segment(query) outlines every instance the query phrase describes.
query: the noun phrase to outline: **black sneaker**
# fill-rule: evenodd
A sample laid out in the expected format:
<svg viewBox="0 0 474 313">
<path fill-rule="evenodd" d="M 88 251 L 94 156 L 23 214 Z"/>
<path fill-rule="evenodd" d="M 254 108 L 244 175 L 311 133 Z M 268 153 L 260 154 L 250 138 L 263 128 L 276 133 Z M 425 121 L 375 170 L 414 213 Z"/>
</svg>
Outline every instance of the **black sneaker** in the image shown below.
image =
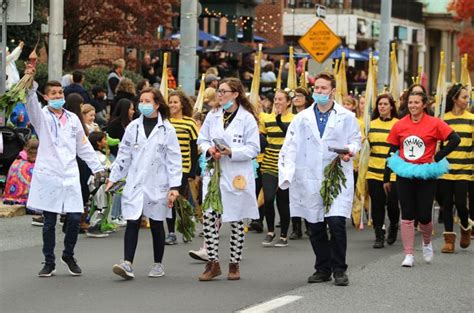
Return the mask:
<svg viewBox="0 0 474 313">
<path fill-rule="evenodd" d="M 55 272 L 55 264 L 49 264 L 45 263 L 43 267 L 39 273 L 38 274 L 39 277 L 51 277 Z"/>
<path fill-rule="evenodd" d="M 271 246 L 272 244 L 272 242 L 276 236 L 274 233 L 273 235 L 267 234 L 262 243 L 263 246 Z"/>
<path fill-rule="evenodd" d="M 77 261 L 74 257 L 70 257 L 62 256 L 61 258 L 61 262 L 67 267 L 70 274 L 74 276 L 78 276 L 82 275 L 82 271 L 80 267 L 78 266 Z"/>
<path fill-rule="evenodd" d="M 263 223 L 258 220 L 252 220 L 249 226 L 250 226 L 252 230 L 258 233 L 262 233 L 263 231 Z"/>
<path fill-rule="evenodd" d="M 34 216 L 33 215 L 31 224 L 35 226 L 40 226 L 42 227 L 44 223 L 44 219 L 43 216 Z"/>
<path fill-rule="evenodd" d="M 348 277 L 345 272 L 336 272 L 333 274 L 335 281 L 335 285 L 338 286 L 346 286 L 349 284 L 349 280 Z"/>
<path fill-rule="evenodd" d="M 281 238 L 281 236 L 277 242 L 276 242 L 274 246 L 277 247 L 284 247 L 288 246 L 288 239 L 284 238 Z"/>
<path fill-rule="evenodd" d="M 302 233 L 300 232 L 294 231 L 290 234 L 289 239 L 292 240 L 297 240 L 302 238 Z"/>
<path fill-rule="evenodd" d="M 331 273 L 325 273 L 316 271 L 315 273 L 308 278 L 308 283 L 320 283 L 324 282 L 331 281 Z"/>
</svg>

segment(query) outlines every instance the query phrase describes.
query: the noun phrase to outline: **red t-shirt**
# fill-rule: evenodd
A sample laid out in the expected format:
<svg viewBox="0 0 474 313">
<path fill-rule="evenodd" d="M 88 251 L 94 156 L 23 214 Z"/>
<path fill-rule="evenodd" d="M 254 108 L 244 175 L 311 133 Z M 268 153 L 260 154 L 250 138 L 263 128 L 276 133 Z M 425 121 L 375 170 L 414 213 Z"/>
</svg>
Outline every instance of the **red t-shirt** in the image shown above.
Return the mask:
<svg viewBox="0 0 474 313">
<path fill-rule="evenodd" d="M 391 130 L 387 140 L 390 144 L 398 146 L 400 149 L 400 157 L 401 157 L 408 162 L 418 164 L 431 163 L 436 150 L 437 140 L 445 141 L 449 135 L 453 132 L 453 129 L 445 122 L 437 118 L 424 114 L 422 118 L 419 122 L 413 122 L 409 114 L 396 123 Z"/>
</svg>

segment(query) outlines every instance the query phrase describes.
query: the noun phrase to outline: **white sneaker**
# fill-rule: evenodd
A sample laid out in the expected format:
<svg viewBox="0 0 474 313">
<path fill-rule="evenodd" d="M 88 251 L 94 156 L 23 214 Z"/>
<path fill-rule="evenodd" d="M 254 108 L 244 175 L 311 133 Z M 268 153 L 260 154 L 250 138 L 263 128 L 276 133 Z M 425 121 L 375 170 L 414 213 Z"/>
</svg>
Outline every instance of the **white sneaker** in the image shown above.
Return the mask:
<svg viewBox="0 0 474 313">
<path fill-rule="evenodd" d="M 120 227 L 125 227 L 127 225 L 127 221 L 122 218 L 123 217 L 117 217 L 119 218 L 115 218 L 111 219 L 111 223 L 115 224 Z"/>
<path fill-rule="evenodd" d="M 431 241 L 429 244 L 424 244 L 423 242 L 422 252 L 423 250 L 423 258 L 426 263 L 431 263 L 433 259 L 434 254 L 433 249 Z"/>
<path fill-rule="evenodd" d="M 196 260 L 207 262 L 208 261 L 208 257 L 207 250 L 201 247 L 199 250 L 189 250 L 189 252 L 188 252 L 190 257 Z"/>
<path fill-rule="evenodd" d="M 160 263 L 154 263 L 151 268 L 150 273 L 149 271 L 148 277 L 160 277 L 165 275 L 164 268 L 162 264 Z"/>
<path fill-rule="evenodd" d="M 403 267 L 413 267 L 414 265 L 415 259 L 414 255 L 410 254 L 406 254 L 404 259 L 401 265 Z"/>
</svg>

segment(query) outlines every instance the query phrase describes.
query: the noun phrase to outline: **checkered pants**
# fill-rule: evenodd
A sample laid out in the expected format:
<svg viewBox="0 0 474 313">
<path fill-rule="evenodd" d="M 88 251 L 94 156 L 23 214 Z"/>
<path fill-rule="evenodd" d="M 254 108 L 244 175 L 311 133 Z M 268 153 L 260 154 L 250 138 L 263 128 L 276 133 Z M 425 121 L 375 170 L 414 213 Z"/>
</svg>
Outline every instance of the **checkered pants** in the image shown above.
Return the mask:
<svg viewBox="0 0 474 313">
<path fill-rule="evenodd" d="M 218 253 L 219 241 L 219 227 L 221 215 L 211 210 L 204 213 L 204 222 L 203 227 L 204 235 L 209 261 L 219 261 Z M 244 240 L 244 225 L 243 221 L 230 222 L 231 227 L 230 250 L 230 263 L 240 263 L 242 255 Z"/>
</svg>

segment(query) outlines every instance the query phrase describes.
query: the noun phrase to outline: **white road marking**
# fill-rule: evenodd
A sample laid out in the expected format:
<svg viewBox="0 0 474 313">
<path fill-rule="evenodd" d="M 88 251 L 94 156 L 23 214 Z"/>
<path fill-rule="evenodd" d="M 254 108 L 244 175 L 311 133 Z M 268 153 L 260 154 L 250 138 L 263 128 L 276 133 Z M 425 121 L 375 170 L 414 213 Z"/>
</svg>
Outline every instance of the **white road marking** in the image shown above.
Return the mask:
<svg viewBox="0 0 474 313">
<path fill-rule="evenodd" d="M 237 312 L 239 313 L 260 313 L 269 312 L 274 309 L 284 306 L 300 299 L 304 297 L 300 296 L 293 296 L 289 295 L 291 296 L 285 296 L 278 298 L 256 305 L 253 306 L 240 311 Z"/>
</svg>

